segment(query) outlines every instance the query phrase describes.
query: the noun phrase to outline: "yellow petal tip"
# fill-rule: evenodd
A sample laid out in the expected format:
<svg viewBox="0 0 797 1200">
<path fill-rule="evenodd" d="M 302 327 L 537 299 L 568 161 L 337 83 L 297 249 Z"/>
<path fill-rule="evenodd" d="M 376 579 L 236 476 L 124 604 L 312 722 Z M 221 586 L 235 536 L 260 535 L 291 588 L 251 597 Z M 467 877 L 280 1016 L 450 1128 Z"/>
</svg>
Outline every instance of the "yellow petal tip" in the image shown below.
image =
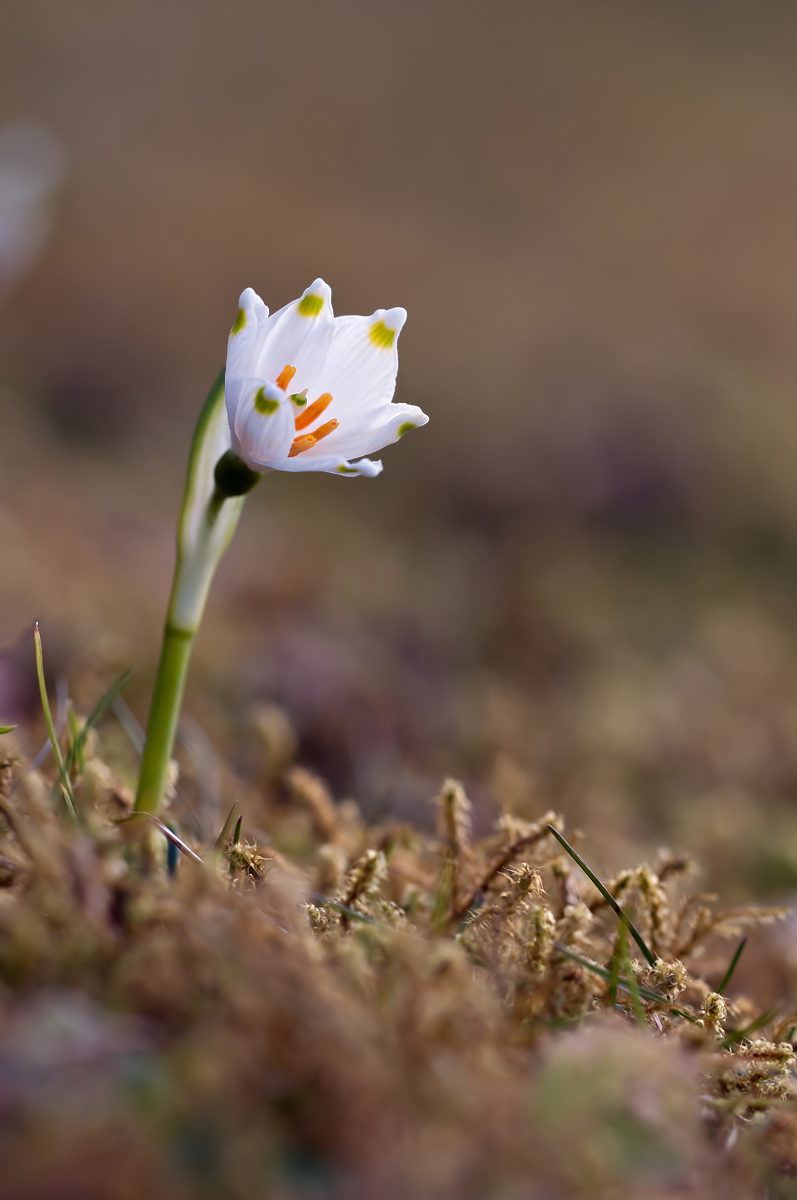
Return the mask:
<svg viewBox="0 0 797 1200">
<path fill-rule="evenodd" d="M 372 343 L 379 348 L 388 349 L 393 347 L 396 337 L 396 331 L 387 327 L 383 320 L 381 319 L 369 327 L 369 336 Z"/>
<path fill-rule="evenodd" d="M 316 317 L 321 313 L 324 301 L 322 296 L 308 292 L 298 303 L 297 308 L 298 313 L 303 317 Z"/>
</svg>

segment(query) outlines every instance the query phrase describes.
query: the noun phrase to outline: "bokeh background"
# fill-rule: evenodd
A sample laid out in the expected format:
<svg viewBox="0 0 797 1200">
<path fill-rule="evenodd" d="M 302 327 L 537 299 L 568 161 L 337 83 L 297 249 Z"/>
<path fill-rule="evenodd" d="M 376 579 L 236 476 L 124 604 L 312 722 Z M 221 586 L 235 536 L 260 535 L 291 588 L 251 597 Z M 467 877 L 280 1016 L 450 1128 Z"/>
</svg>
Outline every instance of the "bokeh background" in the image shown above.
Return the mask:
<svg viewBox="0 0 797 1200">
<path fill-rule="evenodd" d="M 529 818 L 555 806 L 587 834 L 593 859 L 607 872 L 663 844 L 698 856 L 727 899 L 790 893 L 797 875 L 797 13 L 776 0 L 401 0 L 242 0 L 34 1 L 3 7 L 0 52 L 0 558 L 0 719 L 21 722 L 19 741 L 32 752 L 42 737 L 32 664 L 31 621 L 41 619 L 52 682 L 65 678 L 84 710 L 123 665 L 137 665 L 126 699 L 144 722 L 173 559 L 174 525 L 194 418 L 223 357 L 239 291 L 251 284 L 275 310 L 320 274 L 331 284 L 337 313 L 405 305 L 398 395 L 430 413 L 430 425 L 386 453 L 378 481 L 272 475 L 252 494 L 237 538 L 217 576 L 189 687 L 181 748 L 185 786 L 217 774 L 222 792 L 258 791 L 252 728 L 278 704 L 299 737 L 299 758 L 372 817 L 431 822 L 430 798 L 447 772 L 464 779 L 485 831 L 502 804 Z"/>
</svg>

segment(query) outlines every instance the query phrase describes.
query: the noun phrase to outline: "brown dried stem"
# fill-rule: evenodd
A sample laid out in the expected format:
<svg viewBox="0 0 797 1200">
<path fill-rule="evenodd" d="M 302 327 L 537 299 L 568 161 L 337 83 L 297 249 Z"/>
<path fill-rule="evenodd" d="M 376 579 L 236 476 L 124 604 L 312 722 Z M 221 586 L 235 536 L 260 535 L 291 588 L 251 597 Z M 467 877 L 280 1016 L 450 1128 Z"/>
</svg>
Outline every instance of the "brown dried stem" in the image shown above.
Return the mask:
<svg viewBox="0 0 797 1200">
<path fill-rule="evenodd" d="M 476 902 L 480 894 L 487 890 L 500 872 L 508 867 L 519 852 L 540 841 L 549 834 L 548 825 L 554 823 L 561 823 L 561 818 L 549 811 L 536 825 L 534 829 L 510 843 L 494 861 L 465 900 L 452 911 L 451 924 L 461 922 Z"/>
</svg>

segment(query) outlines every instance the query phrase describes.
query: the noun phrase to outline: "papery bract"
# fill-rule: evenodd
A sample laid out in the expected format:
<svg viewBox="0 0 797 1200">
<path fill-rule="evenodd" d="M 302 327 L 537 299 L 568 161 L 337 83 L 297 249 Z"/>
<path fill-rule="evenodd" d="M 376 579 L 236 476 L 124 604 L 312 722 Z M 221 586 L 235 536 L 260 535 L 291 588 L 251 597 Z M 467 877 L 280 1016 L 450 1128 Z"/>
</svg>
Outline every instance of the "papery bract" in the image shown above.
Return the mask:
<svg viewBox="0 0 797 1200">
<path fill-rule="evenodd" d="M 249 287 L 241 295 L 238 314 L 229 337 L 226 374 L 226 402 L 233 451 L 253 470 L 318 471 L 347 475 L 376 476 L 382 469 L 381 462 L 362 457 L 398 440 L 403 434 L 428 422 L 428 417 L 416 406 L 392 402 L 398 366 L 397 339 L 406 318 L 405 309 L 378 310 L 369 317 L 333 315 L 330 288 L 319 278 L 299 298 L 270 316 L 261 298 Z"/>
</svg>

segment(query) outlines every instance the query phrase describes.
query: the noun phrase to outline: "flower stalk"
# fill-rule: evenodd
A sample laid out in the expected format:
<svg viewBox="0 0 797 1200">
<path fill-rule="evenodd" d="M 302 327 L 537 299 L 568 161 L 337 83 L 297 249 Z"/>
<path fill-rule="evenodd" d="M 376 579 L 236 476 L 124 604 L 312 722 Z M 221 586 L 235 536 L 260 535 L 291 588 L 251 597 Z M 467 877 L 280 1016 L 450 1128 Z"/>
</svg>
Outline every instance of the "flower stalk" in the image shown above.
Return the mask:
<svg viewBox="0 0 797 1200">
<path fill-rule="evenodd" d="M 396 441 L 429 419 L 417 406 L 393 403 L 398 359 L 396 342 L 407 315 L 403 308 L 379 309 L 369 317 L 333 317 L 330 288 L 319 278 L 299 298 L 272 315 L 251 287 L 240 296 L 238 315 L 229 334 L 226 371 L 217 378 L 201 412 L 193 440 L 178 527 L 176 563 L 138 788 L 136 811 L 156 816 L 165 790 L 193 642 L 201 620 L 213 574 L 236 528 L 245 496 L 268 470 L 325 472 L 350 477 L 379 475 L 383 465 L 364 456 Z"/>
<path fill-rule="evenodd" d="M 202 409 L 191 446 L 185 489 L 178 523 L 176 563 L 154 692 L 147 727 L 147 739 L 143 754 L 136 801 L 136 811 L 157 815 L 165 790 L 192 648 L 202 617 L 213 574 L 235 530 L 246 494 L 262 478 L 229 453 L 229 432 L 225 402 L 224 371 L 215 382 Z"/>
</svg>

